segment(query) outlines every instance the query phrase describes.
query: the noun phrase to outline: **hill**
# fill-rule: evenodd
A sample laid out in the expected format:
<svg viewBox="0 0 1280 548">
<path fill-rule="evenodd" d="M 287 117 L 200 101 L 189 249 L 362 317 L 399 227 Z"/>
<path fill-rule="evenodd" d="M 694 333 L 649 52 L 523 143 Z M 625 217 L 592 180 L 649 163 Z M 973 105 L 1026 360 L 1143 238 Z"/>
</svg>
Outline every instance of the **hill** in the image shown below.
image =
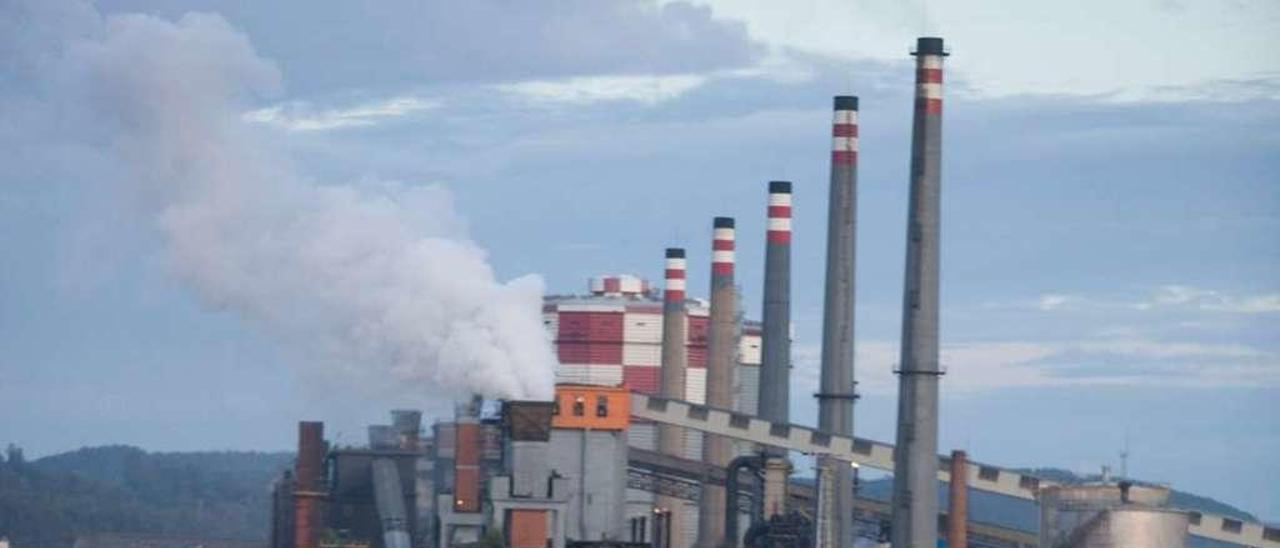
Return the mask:
<svg viewBox="0 0 1280 548">
<path fill-rule="evenodd" d="M 230 452 L 150 453 L 129 445 L 81 449 L 32 461 L 12 458 L 0 463 L 0 534 L 11 538 L 19 546 L 44 546 L 55 548 L 70 546 L 77 533 L 92 532 L 160 533 L 235 539 L 266 539 L 270 484 L 279 471 L 292 465 L 292 453 Z"/>
</svg>

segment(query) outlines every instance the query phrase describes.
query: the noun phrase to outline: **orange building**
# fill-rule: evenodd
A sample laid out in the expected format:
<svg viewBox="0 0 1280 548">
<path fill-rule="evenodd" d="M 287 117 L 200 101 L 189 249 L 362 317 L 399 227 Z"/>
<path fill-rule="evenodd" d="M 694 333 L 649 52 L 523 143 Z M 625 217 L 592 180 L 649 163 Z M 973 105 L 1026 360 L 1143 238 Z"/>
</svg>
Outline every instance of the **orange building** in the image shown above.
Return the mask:
<svg viewBox="0 0 1280 548">
<path fill-rule="evenodd" d="M 626 430 L 630 423 L 630 398 L 628 389 L 624 386 L 606 386 L 575 384 L 557 384 L 552 423 L 553 428 L 594 430 L 610 430 L 619 431 Z"/>
</svg>

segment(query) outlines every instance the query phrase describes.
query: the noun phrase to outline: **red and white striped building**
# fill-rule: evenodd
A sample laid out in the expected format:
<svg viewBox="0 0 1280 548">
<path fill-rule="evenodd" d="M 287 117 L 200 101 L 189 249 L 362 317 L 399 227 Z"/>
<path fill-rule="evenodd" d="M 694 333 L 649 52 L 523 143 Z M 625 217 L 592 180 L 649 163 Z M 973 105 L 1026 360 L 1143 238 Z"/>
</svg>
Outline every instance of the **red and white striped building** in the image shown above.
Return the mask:
<svg viewBox="0 0 1280 548">
<path fill-rule="evenodd" d="M 546 297 L 543 310 L 544 324 L 552 336 L 559 361 L 557 382 L 613 385 L 624 383 L 632 389 L 646 393 L 657 393 L 659 388 L 662 326 L 662 298 L 649 288 L 647 281 L 632 275 L 608 275 L 591 279 L 587 295 L 556 295 Z M 703 299 L 690 298 L 685 301 L 687 324 L 685 338 L 688 354 L 686 393 L 689 400 L 698 403 L 705 402 L 709 304 Z M 740 332 L 738 365 L 734 385 L 734 407 L 741 411 L 755 414 L 761 339 L 760 323 L 746 320 Z"/>
</svg>

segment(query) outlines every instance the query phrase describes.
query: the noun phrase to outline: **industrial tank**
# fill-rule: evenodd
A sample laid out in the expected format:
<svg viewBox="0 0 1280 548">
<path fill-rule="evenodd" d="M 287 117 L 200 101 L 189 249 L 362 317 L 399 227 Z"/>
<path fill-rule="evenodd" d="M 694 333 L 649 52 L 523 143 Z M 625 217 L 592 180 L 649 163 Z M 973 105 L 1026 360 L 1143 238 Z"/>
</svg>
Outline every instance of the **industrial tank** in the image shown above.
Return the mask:
<svg viewBox="0 0 1280 548">
<path fill-rule="evenodd" d="M 1190 516 L 1184 512 L 1163 507 L 1169 496 L 1169 489 L 1161 487 L 1133 485 L 1128 482 L 1061 486 L 1049 486 L 1041 489 L 1039 496 L 1041 512 L 1040 531 L 1040 547 L 1045 548 L 1100 548 L 1115 547 L 1138 548 L 1185 548 Z"/>
</svg>

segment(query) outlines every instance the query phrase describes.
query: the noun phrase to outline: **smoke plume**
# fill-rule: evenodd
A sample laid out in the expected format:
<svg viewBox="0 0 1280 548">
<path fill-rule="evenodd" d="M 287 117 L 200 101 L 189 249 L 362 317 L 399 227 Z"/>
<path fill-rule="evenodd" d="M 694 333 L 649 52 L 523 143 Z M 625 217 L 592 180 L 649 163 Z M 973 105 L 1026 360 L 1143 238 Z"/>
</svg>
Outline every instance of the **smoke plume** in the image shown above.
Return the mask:
<svg viewBox="0 0 1280 548">
<path fill-rule="evenodd" d="M 324 374 L 378 388 L 439 395 L 470 391 L 496 397 L 549 398 L 552 388 L 554 360 L 540 320 L 542 282 L 530 275 L 504 284 L 496 279 L 483 250 L 470 240 L 445 188 L 373 182 L 326 184 L 307 178 L 240 117 L 254 99 L 277 92 L 282 78 L 274 65 L 256 54 L 248 39 L 216 15 L 189 14 L 174 22 L 144 15 L 103 16 L 84 4 L 19 0 L 0 7 L 0 70 L 15 75 L 0 113 L 76 147 L 87 147 L 123 168 L 119 191 L 131 193 L 157 221 L 174 271 L 210 306 L 231 310 L 309 355 Z"/>
</svg>

